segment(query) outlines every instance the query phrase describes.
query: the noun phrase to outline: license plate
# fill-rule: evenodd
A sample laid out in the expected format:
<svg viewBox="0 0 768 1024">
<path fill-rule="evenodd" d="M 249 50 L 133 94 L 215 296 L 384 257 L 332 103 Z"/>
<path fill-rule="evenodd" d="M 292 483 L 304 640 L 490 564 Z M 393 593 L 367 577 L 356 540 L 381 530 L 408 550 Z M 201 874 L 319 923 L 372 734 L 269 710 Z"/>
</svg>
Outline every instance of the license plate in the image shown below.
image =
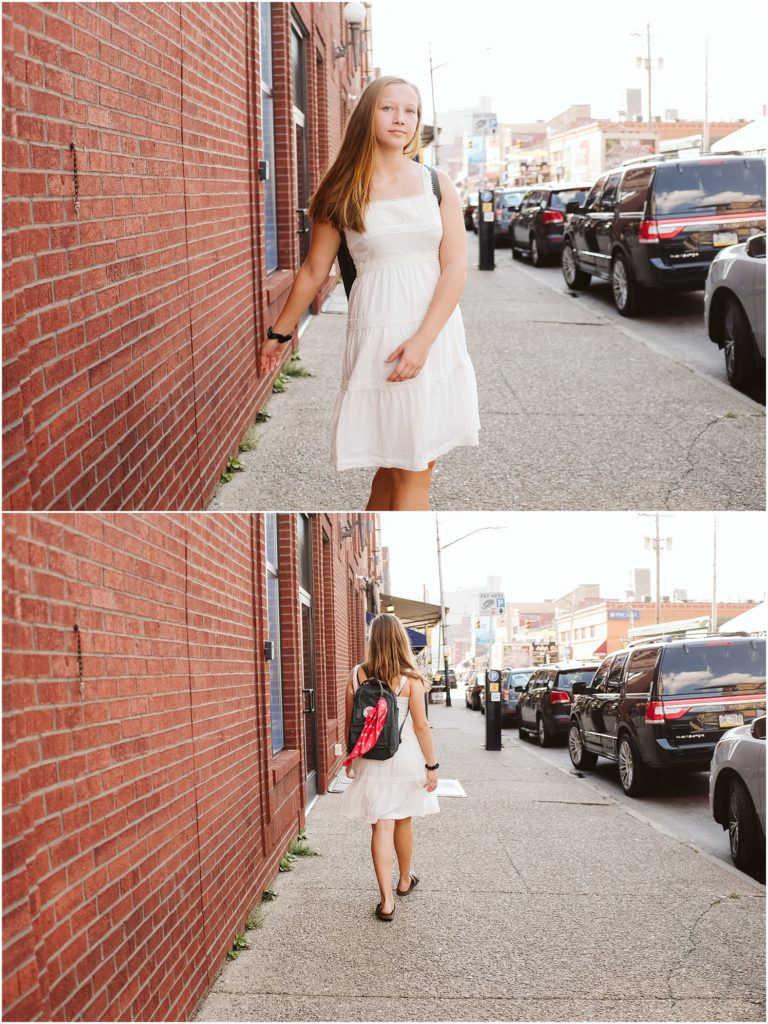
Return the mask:
<svg viewBox="0 0 768 1024">
<path fill-rule="evenodd" d="M 719 715 L 719 721 L 720 727 L 730 727 L 743 725 L 743 715 L 740 713 L 729 713 Z"/>
<path fill-rule="evenodd" d="M 729 246 L 738 243 L 738 236 L 736 232 L 715 232 L 713 235 L 713 245 L 717 247 Z"/>
</svg>

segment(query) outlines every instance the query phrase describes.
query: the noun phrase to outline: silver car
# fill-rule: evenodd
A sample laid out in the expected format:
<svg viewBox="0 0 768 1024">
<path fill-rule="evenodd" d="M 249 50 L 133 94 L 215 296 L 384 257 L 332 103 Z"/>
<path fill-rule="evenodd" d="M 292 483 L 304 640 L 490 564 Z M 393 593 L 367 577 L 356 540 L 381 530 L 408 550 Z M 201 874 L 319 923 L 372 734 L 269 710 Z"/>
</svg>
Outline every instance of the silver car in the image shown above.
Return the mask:
<svg viewBox="0 0 768 1024">
<path fill-rule="evenodd" d="M 766 717 L 762 716 L 749 725 L 732 728 L 720 740 L 714 749 L 709 778 L 710 805 L 714 819 L 729 831 L 731 856 L 737 867 L 762 879 L 765 872 L 765 757 Z"/>
<path fill-rule="evenodd" d="M 752 237 L 745 243 L 731 245 L 717 254 L 711 264 L 705 286 L 705 321 L 710 339 L 725 351 L 726 369 L 729 381 L 737 389 L 746 392 L 760 391 L 765 385 L 766 319 L 766 235 L 760 234 Z"/>
</svg>

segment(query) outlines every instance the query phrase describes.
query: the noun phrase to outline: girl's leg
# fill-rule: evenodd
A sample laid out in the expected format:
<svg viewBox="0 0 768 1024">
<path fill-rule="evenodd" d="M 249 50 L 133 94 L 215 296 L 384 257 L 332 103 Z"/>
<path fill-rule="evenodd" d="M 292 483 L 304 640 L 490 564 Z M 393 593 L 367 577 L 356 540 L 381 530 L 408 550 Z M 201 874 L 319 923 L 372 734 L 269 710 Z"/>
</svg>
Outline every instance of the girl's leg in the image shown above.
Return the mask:
<svg viewBox="0 0 768 1024">
<path fill-rule="evenodd" d="M 399 867 L 399 877 L 398 888 L 402 892 L 406 890 L 410 884 L 411 878 L 410 872 L 413 852 L 413 840 L 412 817 L 395 820 L 394 837 L 394 845 Z"/>
<path fill-rule="evenodd" d="M 429 464 L 427 469 L 421 472 L 415 472 L 396 469 L 390 470 L 392 482 L 390 509 L 394 511 L 419 510 L 429 510 L 429 491 L 435 460 Z"/>
<path fill-rule="evenodd" d="M 374 476 L 371 487 L 371 493 L 366 507 L 366 511 L 389 511 L 391 508 L 391 495 L 392 483 L 389 469 L 383 468 L 379 468 Z"/>
<path fill-rule="evenodd" d="M 381 819 L 372 825 L 371 851 L 376 875 L 381 895 L 381 909 L 383 913 L 390 913 L 394 906 L 394 897 L 392 887 L 392 878 L 394 847 L 393 841 L 395 822 L 391 819 Z"/>
</svg>

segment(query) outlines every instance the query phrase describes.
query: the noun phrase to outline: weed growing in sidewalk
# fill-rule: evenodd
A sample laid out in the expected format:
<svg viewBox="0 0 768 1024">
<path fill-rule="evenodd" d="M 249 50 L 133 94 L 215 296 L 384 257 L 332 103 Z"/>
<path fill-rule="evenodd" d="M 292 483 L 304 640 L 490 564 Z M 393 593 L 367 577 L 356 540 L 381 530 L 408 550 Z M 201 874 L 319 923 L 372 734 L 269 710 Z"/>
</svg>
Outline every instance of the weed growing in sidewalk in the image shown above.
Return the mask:
<svg viewBox="0 0 768 1024">
<path fill-rule="evenodd" d="M 261 899 L 262 903 L 270 902 L 278 898 L 278 894 L 272 888 L 267 888 L 264 892 Z"/>
<path fill-rule="evenodd" d="M 258 424 L 267 422 L 271 418 L 271 414 L 265 409 L 260 409 L 257 413 L 254 421 Z"/>
<path fill-rule="evenodd" d="M 258 446 L 260 440 L 249 431 L 245 436 L 238 446 L 241 453 L 255 450 Z"/>
<path fill-rule="evenodd" d="M 244 933 L 241 933 L 236 935 L 231 948 L 227 953 L 227 960 L 235 960 L 239 957 L 241 950 L 250 948 L 250 944 Z"/>
<path fill-rule="evenodd" d="M 283 371 L 286 376 L 297 378 L 307 378 L 315 376 L 312 372 L 308 370 L 300 364 L 301 358 L 300 354 L 296 351 L 291 358 L 288 364 Z"/>
<path fill-rule="evenodd" d="M 234 455 L 229 457 L 226 469 L 220 478 L 220 483 L 223 483 L 231 481 L 235 472 L 243 471 L 245 468 L 240 461 L 238 455 Z"/>
<path fill-rule="evenodd" d="M 254 930 L 262 928 L 266 922 L 267 916 L 263 908 L 259 904 L 253 909 L 245 926 L 246 930 Z"/>
<path fill-rule="evenodd" d="M 272 386 L 273 393 L 281 393 L 286 392 L 288 381 L 284 373 L 280 373 L 275 379 Z"/>
</svg>

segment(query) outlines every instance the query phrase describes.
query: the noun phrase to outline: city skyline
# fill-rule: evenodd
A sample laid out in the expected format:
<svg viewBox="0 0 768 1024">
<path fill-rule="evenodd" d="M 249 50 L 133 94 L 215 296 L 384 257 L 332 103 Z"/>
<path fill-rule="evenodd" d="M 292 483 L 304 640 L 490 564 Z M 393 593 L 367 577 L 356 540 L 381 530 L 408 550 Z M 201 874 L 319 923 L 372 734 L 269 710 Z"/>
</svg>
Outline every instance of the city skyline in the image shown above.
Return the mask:
<svg viewBox="0 0 768 1024">
<path fill-rule="evenodd" d="M 488 576 L 501 576 L 501 589 L 513 600 L 552 601 L 582 584 L 599 583 L 601 597 L 625 600 L 633 569 L 650 568 L 652 592 L 655 596 L 655 553 L 645 547 L 644 538 L 655 536 L 654 514 L 615 512 L 477 512 L 439 514 L 445 592 L 484 588 Z M 764 566 L 767 547 L 762 513 L 717 513 L 717 599 L 725 602 L 765 599 Z M 689 600 L 711 600 L 713 570 L 713 512 L 661 513 L 660 537 L 673 539 L 672 549 L 661 553 L 662 594 L 671 596 L 675 590 L 686 590 Z M 392 593 L 421 601 L 425 584 L 433 600 L 439 600 L 434 513 L 381 513 L 381 544 L 390 548 Z M 455 544 L 451 543 L 473 530 L 500 525 L 500 530 L 485 529 Z"/>
<path fill-rule="evenodd" d="M 705 111 L 705 46 L 708 42 L 709 120 L 751 120 L 760 115 L 767 96 L 759 62 L 744 59 L 744 25 L 755 22 L 755 5 L 742 0 L 732 0 L 728 19 L 722 18 L 722 6 L 713 2 L 671 4 L 650 0 L 640 10 L 598 0 L 590 8 L 588 18 L 575 16 L 573 7 L 560 4 L 548 7 L 537 30 L 499 0 L 480 0 L 472 6 L 472 31 L 467 32 L 469 20 L 447 17 L 434 1 L 374 0 L 371 17 L 373 62 L 385 74 L 398 74 L 414 82 L 421 90 L 426 122 L 433 121 L 428 58 L 431 42 L 434 70 L 435 101 L 438 113 L 476 107 L 481 97 L 490 97 L 500 122 L 547 120 L 574 104 L 590 104 L 595 118 L 617 119 L 626 88 L 642 88 L 642 118 L 647 118 L 647 73 L 637 60 L 647 56 L 646 23 L 651 23 L 651 59 L 662 58 L 663 68 L 652 71 L 653 114 L 663 116 L 668 108 L 676 109 L 682 120 L 701 120 Z M 483 22 L 490 27 L 483 35 Z"/>
</svg>

